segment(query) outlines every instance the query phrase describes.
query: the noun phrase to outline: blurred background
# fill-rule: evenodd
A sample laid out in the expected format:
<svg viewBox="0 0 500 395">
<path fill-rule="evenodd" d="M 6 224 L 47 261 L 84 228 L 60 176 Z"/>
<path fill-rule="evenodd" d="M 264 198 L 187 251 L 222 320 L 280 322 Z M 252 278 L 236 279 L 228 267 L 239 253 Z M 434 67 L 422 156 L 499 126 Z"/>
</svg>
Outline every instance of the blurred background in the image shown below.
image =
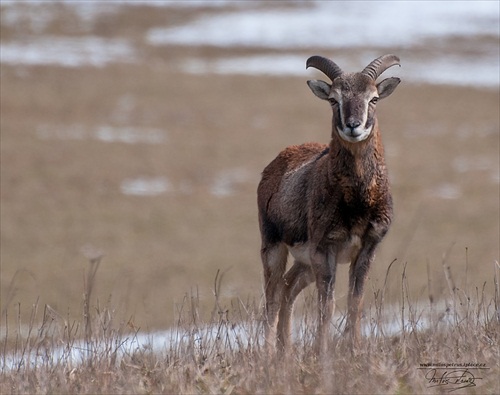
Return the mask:
<svg viewBox="0 0 500 395">
<path fill-rule="evenodd" d="M 261 304 L 262 285 L 256 191 L 261 171 L 284 147 L 309 141 L 329 142 L 331 109 L 312 95 L 305 80 L 323 77 L 316 70 L 305 70 L 305 60 L 315 53 L 331 58 L 347 71 L 359 71 L 377 56 L 393 52 L 401 58 L 402 68 L 390 68 L 384 75 L 401 77 L 403 82 L 392 96 L 377 106 L 395 199 L 395 223 L 378 251 L 367 288 L 367 304 L 383 284 L 389 264 L 396 259 L 388 278 L 387 300 L 392 303 L 400 301 L 401 275 L 405 264 L 412 299 L 427 301 L 430 294 L 437 299 L 448 292 L 442 264 L 450 265 L 457 286 L 463 290 L 492 292 L 493 265 L 499 258 L 499 75 L 499 3 L 495 1 L 437 1 L 429 2 L 363 1 L 240 1 L 209 0 L 203 1 L 1 2 L 0 56 L 1 106 L 1 326 L 16 321 L 19 309 L 24 323 L 28 321 L 33 303 L 48 304 L 63 316 L 72 318 L 81 316 L 84 276 L 92 259 L 102 256 L 94 291 L 94 303 L 110 306 L 117 318 L 147 331 L 173 325 L 185 300 L 195 296 L 209 315 L 217 270 L 222 275 L 221 304 L 237 300 Z M 339 267 L 336 290 L 339 312 L 345 309 L 348 267 Z"/>
</svg>

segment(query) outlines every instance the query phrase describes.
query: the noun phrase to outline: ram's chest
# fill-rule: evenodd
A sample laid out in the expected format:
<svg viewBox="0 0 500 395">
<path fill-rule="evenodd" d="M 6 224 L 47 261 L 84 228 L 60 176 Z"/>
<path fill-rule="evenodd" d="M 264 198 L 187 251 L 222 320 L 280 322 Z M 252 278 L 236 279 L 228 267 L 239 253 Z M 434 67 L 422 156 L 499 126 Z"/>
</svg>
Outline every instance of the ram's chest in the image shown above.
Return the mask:
<svg viewBox="0 0 500 395">
<path fill-rule="evenodd" d="M 353 233 L 355 229 L 365 229 L 372 212 L 377 209 L 374 201 L 366 199 L 364 196 L 356 196 L 349 200 L 343 199 L 338 202 L 334 210 L 334 219 L 332 226 L 346 230 L 349 234 Z"/>
<path fill-rule="evenodd" d="M 381 190 L 384 186 L 382 184 L 386 185 L 384 177 L 377 177 L 374 175 L 370 177 L 364 178 L 354 176 L 347 178 L 342 178 L 338 185 L 338 197 L 342 205 L 351 208 L 365 208 L 367 209 L 375 205 Z"/>
<path fill-rule="evenodd" d="M 368 177 L 361 177 L 354 175 L 347 177 L 343 177 L 332 185 L 332 202 L 340 216 L 348 226 L 352 221 L 357 222 L 357 219 L 369 217 L 371 212 L 377 211 L 379 207 L 387 204 L 386 200 L 389 193 L 388 186 L 389 184 L 385 174 L 377 172 Z"/>
<path fill-rule="evenodd" d="M 373 219 L 378 218 L 380 213 L 386 205 L 383 199 L 377 199 L 375 194 L 367 188 L 350 188 L 342 194 L 339 193 L 331 202 L 329 209 L 324 212 L 325 217 L 329 217 L 324 223 L 324 241 L 328 243 L 337 245 L 339 249 L 347 251 L 355 251 L 360 248 L 367 230 L 370 226 Z"/>
</svg>

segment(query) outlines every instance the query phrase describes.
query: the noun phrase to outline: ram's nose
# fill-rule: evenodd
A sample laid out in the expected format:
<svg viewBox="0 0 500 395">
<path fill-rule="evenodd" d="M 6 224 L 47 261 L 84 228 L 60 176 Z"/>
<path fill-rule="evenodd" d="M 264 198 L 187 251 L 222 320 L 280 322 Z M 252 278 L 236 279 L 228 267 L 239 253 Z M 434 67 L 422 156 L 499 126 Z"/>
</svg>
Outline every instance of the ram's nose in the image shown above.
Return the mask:
<svg viewBox="0 0 500 395">
<path fill-rule="evenodd" d="M 359 127 L 361 124 L 361 122 L 355 119 L 351 119 L 346 122 L 346 126 L 349 130 L 350 128 L 351 133 L 353 133 L 355 129 Z"/>
</svg>

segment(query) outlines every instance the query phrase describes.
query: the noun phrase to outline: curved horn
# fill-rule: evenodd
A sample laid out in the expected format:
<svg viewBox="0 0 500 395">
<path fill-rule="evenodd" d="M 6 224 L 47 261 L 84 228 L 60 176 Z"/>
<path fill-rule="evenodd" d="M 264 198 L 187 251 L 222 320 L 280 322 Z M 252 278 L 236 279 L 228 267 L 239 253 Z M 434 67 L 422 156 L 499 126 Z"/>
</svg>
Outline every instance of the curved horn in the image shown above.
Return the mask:
<svg viewBox="0 0 500 395">
<path fill-rule="evenodd" d="M 306 68 L 313 67 L 321 71 L 333 81 L 336 78 L 340 76 L 343 72 L 336 63 L 327 58 L 320 56 L 316 55 L 309 58 L 306 63 Z"/>
<path fill-rule="evenodd" d="M 365 67 L 361 73 L 369 76 L 375 81 L 385 70 L 392 66 L 396 65 L 400 65 L 400 59 L 396 55 L 388 54 L 379 57 L 371 62 L 368 66 Z"/>
</svg>

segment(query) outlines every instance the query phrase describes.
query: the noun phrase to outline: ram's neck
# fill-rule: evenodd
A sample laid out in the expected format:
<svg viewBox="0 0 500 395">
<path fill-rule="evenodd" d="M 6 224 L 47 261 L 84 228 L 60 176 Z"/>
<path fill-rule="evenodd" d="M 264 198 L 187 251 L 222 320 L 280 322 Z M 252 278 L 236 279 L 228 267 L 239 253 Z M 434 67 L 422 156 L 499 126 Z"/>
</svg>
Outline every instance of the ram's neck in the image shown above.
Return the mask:
<svg viewBox="0 0 500 395">
<path fill-rule="evenodd" d="M 363 189 L 368 188 L 375 183 L 378 183 L 386 177 L 386 170 L 384 156 L 384 151 L 377 123 L 375 123 L 371 134 L 366 140 L 356 143 L 350 143 L 343 140 L 334 132 L 330 146 L 330 155 L 329 172 L 333 185 L 347 186 L 351 188 L 356 187 Z"/>
</svg>

